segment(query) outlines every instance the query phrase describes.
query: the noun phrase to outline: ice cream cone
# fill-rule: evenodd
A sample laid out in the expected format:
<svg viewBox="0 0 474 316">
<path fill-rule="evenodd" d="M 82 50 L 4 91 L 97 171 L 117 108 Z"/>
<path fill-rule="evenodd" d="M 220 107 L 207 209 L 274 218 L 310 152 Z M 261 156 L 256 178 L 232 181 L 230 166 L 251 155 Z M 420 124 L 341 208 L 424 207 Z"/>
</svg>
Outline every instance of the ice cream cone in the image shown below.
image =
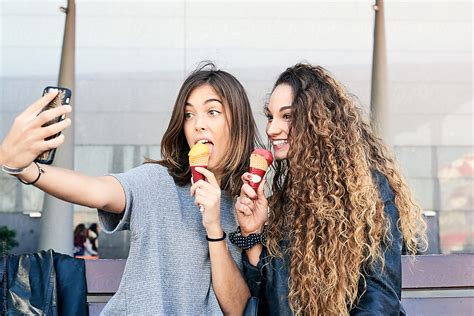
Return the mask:
<svg viewBox="0 0 474 316">
<path fill-rule="evenodd" d="M 258 154 L 251 154 L 250 161 L 250 167 L 253 168 L 262 169 L 260 170 L 266 171 L 268 168 L 268 163 L 266 159 L 262 156 Z"/>
<path fill-rule="evenodd" d="M 209 148 L 206 144 L 198 143 L 192 147 L 188 155 L 189 157 L 189 162 L 192 174 L 192 178 L 194 183 L 200 180 L 204 180 L 205 178 L 203 175 L 195 170 L 196 167 L 200 167 L 207 168 L 210 154 Z"/>
<path fill-rule="evenodd" d="M 262 181 L 268 168 L 271 164 L 273 160 L 273 156 L 269 151 L 262 149 L 257 149 L 252 152 L 250 159 L 250 167 L 249 172 L 253 175 L 249 182 L 249 184 L 256 192 L 261 182 Z"/>
</svg>

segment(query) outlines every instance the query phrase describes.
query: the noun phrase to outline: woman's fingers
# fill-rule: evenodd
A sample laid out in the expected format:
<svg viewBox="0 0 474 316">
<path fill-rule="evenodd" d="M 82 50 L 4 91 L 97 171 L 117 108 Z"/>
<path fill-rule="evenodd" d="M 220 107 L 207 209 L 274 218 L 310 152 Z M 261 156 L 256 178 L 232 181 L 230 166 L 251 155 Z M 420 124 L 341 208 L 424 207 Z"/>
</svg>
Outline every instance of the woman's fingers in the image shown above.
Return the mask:
<svg viewBox="0 0 474 316">
<path fill-rule="evenodd" d="M 211 184 L 203 180 L 199 180 L 191 186 L 191 194 L 195 199 L 194 201 L 196 205 L 202 205 L 206 207 L 212 208 L 217 205 L 219 205 L 219 201 L 221 196 L 221 191 L 219 187 L 215 187 Z"/>
<path fill-rule="evenodd" d="M 257 190 L 257 195 L 259 199 L 261 198 L 265 198 L 264 189 L 264 188 L 266 181 L 264 178 L 259 185 L 258 189 Z"/>
<path fill-rule="evenodd" d="M 197 182 L 196 182 L 192 184 L 190 190 L 191 196 L 194 196 L 195 194 L 195 192 L 198 186 Z"/>
<path fill-rule="evenodd" d="M 57 120 L 60 117 L 68 113 L 73 109 L 70 105 L 63 105 L 65 106 L 61 106 L 44 111 L 37 116 L 33 121 L 35 126 L 42 126 L 49 122 L 53 120 Z"/>
<path fill-rule="evenodd" d="M 245 216 L 251 216 L 253 215 L 253 211 L 247 206 L 243 204 L 237 209 L 236 209 L 238 213 L 240 213 L 244 215 Z"/>
<path fill-rule="evenodd" d="M 59 91 L 55 90 L 47 94 L 33 103 L 16 118 L 7 135 L 2 142 L 2 147 L 8 155 L 5 159 L 11 165 L 17 167 L 21 167 L 29 165 L 39 153 L 60 146 L 64 141 L 64 135 L 47 141 L 45 139 L 58 133 L 68 127 L 71 123 L 70 119 L 63 120 L 62 122 L 43 127 L 44 123 L 66 114 L 71 111 L 71 106 L 62 106 L 45 111 L 38 115 L 44 107 L 54 99 L 57 95 Z"/>
<path fill-rule="evenodd" d="M 245 196 L 243 196 L 240 201 L 243 204 L 249 207 L 253 207 L 254 203 L 252 200 Z"/>
<path fill-rule="evenodd" d="M 45 147 L 44 151 L 59 147 L 63 142 L 64 142 L 65 138 L 64 134 L 62 134 L 57 137 L 47 141 L 45 141 Z"/>
<path fill-rule="evenodd" d="M 196 167 L 195 170 L 205 176 L 207 180 L 211 185 L 216 186 L 218 187 L 219 185 L 213 173 L 209 170 L 205 168 L 200 167 Z"/>
<path fill-rule="evenodd" d="M 199 186 L 197 186 L 192 193 L 196 199 L 198 198 L 202 198 L 205 200 L 206 204 L 216 202 L 217 199 L 220 199 L 220 193 L 216 191 L 213 187 Z"/>
<path fill-rule="evenodd" d="M 237 199 L 235 206 L 235 209 L 239 212 L 248 216 L 253 214 L 254 204 L 252 200 L 245 196 L 239 196 Z"/>
<path fill-rule="evenodd" d="M 201 189 L 206 189 L 213 188 L 209 183 L 203 180 L 200 180 L 192 184 L 191 189 L 191 195 L 193 196 L 195 195 L 198 188 Z"/>
<path fill-rule="evenodd" d="M 245 172 L 241 177 L 242 180 L 244 184 L 248 184 L 251 178 L 252 178 L 252 174 L 248 172 Z"/>
<path fill-rule="evenodd" d="M 71 121 L 69 118 L 60 122 L 41 128 L 41 132 L 39 136 L 43 139 L 57 134 L 65 129 L 71 125 Z"/>
<path fill-rule="evenodd" d="M 49 92 L 29 106 L 20 116 L 37 116 L 39 112 L 55 98 L 58 93 L 58 89 L 51 89 Z"/>
<path fill-rule="evenodd" d="M 196 197 L 199 189 L 200 194 L 208 196 L 212 195 L 221 197 L 220 196 L 221 191 L 218 183 L 213 173 L 205 168 L 196 167 L 196 171 L 197 171 L 205 176 L 207 181 L 200 180 L 192 184 L 191 189 L 191 195 Z"/>
<path fill-rule="evenodd" d="M 241 194 L 243 193 L 245 195 L 251 199 L 253 199 L 252 200 L 257 198 L 257 194 L 254 190 L 249 184 L 245 183 L 244 183 L 241 189 Z"/>
</svg>

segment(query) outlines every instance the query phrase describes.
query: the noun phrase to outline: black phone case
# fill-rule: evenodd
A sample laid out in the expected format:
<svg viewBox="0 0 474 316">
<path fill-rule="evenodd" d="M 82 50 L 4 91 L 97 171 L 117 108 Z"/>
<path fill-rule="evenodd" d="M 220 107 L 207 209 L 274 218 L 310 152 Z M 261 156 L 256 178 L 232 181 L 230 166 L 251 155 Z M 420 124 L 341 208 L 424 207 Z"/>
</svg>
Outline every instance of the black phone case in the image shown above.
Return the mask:
<svg viewBox="0 0 474 316">
<path fill-rule="evenodd" d="M 71 90 L 62 87 L 58 87 L 48 86 L 43 91 L 43 97 L 51 89 L 55 89 L 60 90 L 58 94 L 49 104 L 44 107 L 40 113 L 47 110 L 60 106 L 70 104 L 72 94 Z M 52 164 L 56 152 L 56 148 L 49 150 L 44 152 L 38 156 L 35 160 L 35 162 L 46 164 Z M 66 117 L 62 116 L 54 119 L 44 124 L 43 127 L 62 121 Z M 49 140 L 57 137 L 61 134 L 60 132 L 55 135 L 52 135 L 44 140 Z"/>
</svg>

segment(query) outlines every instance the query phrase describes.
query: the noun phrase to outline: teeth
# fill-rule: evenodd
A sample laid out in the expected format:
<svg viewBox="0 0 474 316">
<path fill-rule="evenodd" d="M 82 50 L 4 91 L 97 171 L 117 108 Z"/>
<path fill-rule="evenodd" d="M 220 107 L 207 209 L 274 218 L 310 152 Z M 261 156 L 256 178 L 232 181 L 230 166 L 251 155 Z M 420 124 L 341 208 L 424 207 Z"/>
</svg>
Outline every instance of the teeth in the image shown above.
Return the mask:
<svg viewBox="0 0 474 316">
<path fill-rule="evenodd" d="M 208 143 L 210 141 L 206 140 L 200 140 L 197 142 L 204 144 Z"/>
<path fill-rule="evenodd" d="M 274 142 L 273 140 L 273 145 L 278 145 L 276 146 L 285 144 L 289 141 L 285 140 L 275 140 Z"/>
</svg>

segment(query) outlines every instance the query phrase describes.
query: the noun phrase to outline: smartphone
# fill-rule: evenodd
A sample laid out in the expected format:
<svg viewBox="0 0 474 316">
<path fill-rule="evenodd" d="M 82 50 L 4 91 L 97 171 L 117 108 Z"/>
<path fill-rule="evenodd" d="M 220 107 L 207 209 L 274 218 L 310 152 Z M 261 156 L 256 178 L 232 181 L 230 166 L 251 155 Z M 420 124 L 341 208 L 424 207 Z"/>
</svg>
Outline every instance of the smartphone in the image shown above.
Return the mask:
<svg viewBox="0 0 474 316">
<path fill-rule="evenodd" d="M 48 86 L 43 90 L 43 96 L 48 93 L 52 89 L 56 89 L 59 91 L 56 97 L 47 105 L 42 109 L 40 113 L 45 111 L 56 107 L 70 104 L 72 93 L 68 88 Z M 56 152 L 56 148 L 48 150 L 39 155 L 35 160 L 36 162 L 44 164 L 52 164 Z M 43 127 L 62 121 L 66 116 L 62 116 L 54 119 L 44 124 Z M 57 137 L 62 133 L 60 132 L 55 135 L 46 138 L 45 140 L 49 140 Z"/>
</svg>

